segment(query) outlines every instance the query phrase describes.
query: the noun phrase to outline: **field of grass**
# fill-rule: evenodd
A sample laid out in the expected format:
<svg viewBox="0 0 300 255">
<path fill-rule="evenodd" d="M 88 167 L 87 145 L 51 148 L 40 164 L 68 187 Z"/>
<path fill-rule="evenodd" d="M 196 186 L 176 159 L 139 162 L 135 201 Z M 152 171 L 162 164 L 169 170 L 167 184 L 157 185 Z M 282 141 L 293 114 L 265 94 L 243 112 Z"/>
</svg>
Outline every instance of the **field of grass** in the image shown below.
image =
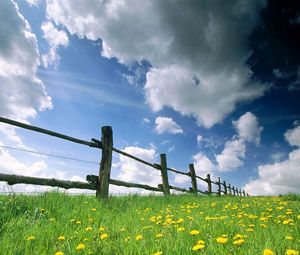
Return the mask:
<svg viewBox="0 0 300 255">
<path fill-rule="evenodd" d="M 111 197 L 106 203 L 100 202 L 93 196 L 71 196 L 55 193 L 47 193 L 39 196 L 0 196 L 0 254 L 10 255 L 39 254 L 55 255 L 72 254 L 127 254 L 172 255 L 176 254 L 239 255 L 282 255 L 286 254 L 291 255 L 299 254 L 300 246 L 300 196 L 262 197 L 233 197 L 227 196 L 217 197 L 185 195 L 165 197 L 151 196 L 135 196 Z"/>
</svg>

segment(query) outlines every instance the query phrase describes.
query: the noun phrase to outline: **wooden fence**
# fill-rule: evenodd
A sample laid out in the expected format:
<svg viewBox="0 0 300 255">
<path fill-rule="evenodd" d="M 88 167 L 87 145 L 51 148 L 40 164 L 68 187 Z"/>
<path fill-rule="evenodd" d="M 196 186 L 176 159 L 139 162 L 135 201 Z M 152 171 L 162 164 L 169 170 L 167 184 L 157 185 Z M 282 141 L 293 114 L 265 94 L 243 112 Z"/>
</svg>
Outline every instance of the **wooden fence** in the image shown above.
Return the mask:
<svg viewBox="0 0 300 255">
<path fill-rule="evenodd" d="M 169 195 L 171 190 L 197 194 L 197 193 L 212 195 L 210 194 L 222 195 L 249 196 L 246 192 L 233 186 L 225 181 L 221 181 L 219 176 L 216 181 L 211 180 L 210 174 L 206 174 L 206 179 L 197 175 L 193 164 L 189 164 L 189 171 L 185 172 L 167 167 L 167 161 L 166 154 L 160 154 L 160 163 L 151 163 L 113 147 L 113 132 L 111 126 L 105 126 L 101 128 L 101 140 L 93 139 L 90 141 L 86 141 L 48 130 L 1 117 L 0 118 L 0 122 L 19 127 L 29 130 L 45 134 L 94 148 L 103 150 L 102 151 L 101 161 L 98 175 L 87 175 L 86 178 L 87 182 L 80 182 L 51 179 L 5 174 L 0 174 L 0 181 L 6 182 L 10 185 L 18 184 L 20 183 L 58 187 L 67 189 L 74 188 L 96 190 L 96 197 L 102 199 L 107 199 L 109 194 L 109 184 L 121 186 L 139 188 L 151 191 L 159 192 L 163 192 L 164 195 Z M 121 181 L 110 178 L 112 163 L 112 153 L 114 152 L 123 155 L 153 168 L 153 170 L 161 172 L 162 183 L 155 187 L 144 184 L 140 184 Z M 169 184 L 168 172 L 188 176 L 191 180 L 191 187 L 188 189 L 174 186 Z M 206 182 L 207 187 L 207 191 L 202 191 L 198 189 L 198 181 Z M 213 192 L 212 185 L 216 185 L 217 191 Z"/>
</svg>

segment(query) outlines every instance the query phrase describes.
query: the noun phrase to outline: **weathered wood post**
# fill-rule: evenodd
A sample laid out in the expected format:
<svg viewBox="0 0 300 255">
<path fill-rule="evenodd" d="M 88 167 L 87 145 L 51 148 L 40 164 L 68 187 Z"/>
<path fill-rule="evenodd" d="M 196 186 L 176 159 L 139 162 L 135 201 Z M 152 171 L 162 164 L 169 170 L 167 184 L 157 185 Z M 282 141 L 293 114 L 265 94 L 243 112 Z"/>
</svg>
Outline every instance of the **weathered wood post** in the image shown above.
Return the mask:
<svg viewBox="0 0 300 255">
<path fill-rule="evenodd" d="M 232 187 L 233 195 L 235 196 L 236 195 L 235 191 L 235 187 L 233 185 Z"/>
<path fill-rule="evenodd" d="M 240 188 L 239 191 L 239 195 L 242 196 L 242 192 Z"/>
<path fill-rule="evenodd" d="M 237 187 L 236 190 L 236 195 L 239 196 L 239 192 Z"/>
<path fill-rule="evenodd" d="M 243 190 L 243 195 L 245 198 L 246 195 L 245 190 Z"/>
<path fill-rule="evenodd" d="M 109 126 L 104 126 L 101 128 L 102 134 L 101 138 L 102 144 L 102 152 L 101 163 L 99 171 L 99 179 L 97 184 L 96 195 L 99 199 L 106 199 L 108 198 L 109 190 L 109 183 L 111 170 L 112 158 L 113 139 L 113 135 L 112 128 Z"/>
<path fill-rule="evenodd" d="M 224 190 L 224 194 L 227 195 L 227 190 L 226 181 L 223 181 Z"/>
<path fill-rule="evenodd" d="M 191 181 L 192 185 L 193 193 L 197 194 L 198 193 L 197 188 L 197 184 L 196 175 L 194 167 L 194 164 L 189 164 L 189 169 L 190 173 L 189 171 L 191 177 Z"/>
<path fill-rule="evenodd" d="M 231 184 L 228 184 L 229 194 L 232 195 Z"/>
<path fill-rule="evenodd" d="M 170 195 L 169 182 L 168 182 L 167 165 L 166 154 L 160 154 L 161 171 L 162 179 L 162 184 L 164 195 Z"/>
<path fill-rule="evenodd" d="M 210 174 L 207 174 L 207 178 L 206 178 L 208 186 L 208 194 L 211 195 L 212 194 L 212 190 L 211 179 Z"/>
<path fill-rule="evenodd" d="M 221 196 L 221 180 L 219 176 L 218 179 L 217 183 L 218 187 L 218 195 Z"/>
</svg>

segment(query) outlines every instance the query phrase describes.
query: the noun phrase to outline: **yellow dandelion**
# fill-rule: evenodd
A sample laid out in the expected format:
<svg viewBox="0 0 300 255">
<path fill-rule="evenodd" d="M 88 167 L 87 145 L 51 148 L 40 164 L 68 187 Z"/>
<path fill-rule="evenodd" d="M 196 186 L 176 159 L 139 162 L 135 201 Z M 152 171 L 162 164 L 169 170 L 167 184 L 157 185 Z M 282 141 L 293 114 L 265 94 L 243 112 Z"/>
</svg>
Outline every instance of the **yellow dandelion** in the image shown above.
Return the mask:
<svg viewBox="0 0 300 255">
<path fill-rule="evenodd" d="M 122 232 L 126 231 L 126 228 L 122 228 L 121 227 L 120 232 Z"/>
<path fill-rule="evenodd" d="M 157 234 L 156 233 L 156 238 L 162 238 L 163 236 L 163 234 L 161 233 Z"/>
<path fill-rule="evenodd" d="M 299 255 L 299 251 L 293 250 L 294 249 L 289 249 L 286 251 L 286 255 Z"/>
<path fill-rule="evenodd" d="M 94 208 L 90 209 L 94 212 L 96 211 L 96 208 Z"/>
<path fill-rule="evenodd" d="M 191 235 L 196 235 L 200 234 L 200 231 L 196 230 L 192 230 L 188 233 Z"/>
<path fill-rule="evenodd" d="M 56 251 L 54 255 L 63 255 L 65 254 L 61 251 L 57 251 L 57 253 Z"/>
<path fill-rule="evenodd" d="M 275 253 L 270 249 L 265 249 L 263 253 L 263 255 L 275 255 Z"/>
<path fill-rule="evenodd" d="M 286 235 L 285 240 L 293 240 L 293 237 L 291 236 L 287 236 Z"/>
<path fill-rule="evenodd" d="M 103 240 L 108 238 L 108 234 L 106 233 L 104 233 L 100 235 L 100 239 Z"/>
<path fill-rule="evenodd" d="M 36 239 L 35 236 L 32 235 L 27 237 L 27 241 L 32 241 Z"/>
<path fill-rule="evenodd" d="M 41 214 L 45 213 L 45 209 L 43 208 L 41 208 L 40 211 Z"/>
<path fill-rule="evenodd" d="M 240 234 L 236 234 L 233 238 L 234 240 L 238 239 L 242 239 L 244 236 Z"/>
<path fill-rule="evenodd" d="M 77 245 L 76 250 L 79 251 L 83 250 L 85 247 L 86 246 L 82 243 L 81 243 Z"/>
<path fill-rule="evenodd" d="M 243 239 L 238 239 L 234 241 L 233 244 L 236 245 L 240 245 L 244 243 L 246 241 Z"/>
<path fill-rule="evenodd" d="M 249 228 L 245 231 L 250 232 L 254 232 L 254 229 L 253 228 Z"/>
<path fill-rule="evenodd" d="M 143 236 L 139 234 L 138 235 L 137 234 L 135 238 L 138 242 L 139 241 L 143 239 Z"/>
<path fill-rule="evenodd" d="M 76 224 L 79 225 L 81 224 L 81 221 L 77 220 L 79 221 L 76 221 Z"/>
<path fill-rule="evenodd" d="M 65 236 L 62 236 L 62 235 L 58 237 L 59 242 L 60 241 L 64 241 L 65 240 Z"/>
<path fill-rule="evenodd" d="M 179 227 L 178 229 L 177 227 L 177 232 L 181 232 L 185 231 L 185 228 L 183 227 Z"/>
<path fill-rule="evenodd" d="M 101 226 L 99 228 L 100 233 L 101 231 L 105 231 L 105 227 Z"/>
<path fill-rule="evenodd" d="M 89 226 L 85 228 L 86 233 L 87 232 L 92 231 L 92 227 L 90 226 Z"/>
<path fill-rule="evenodd" d="M 202 244 L 200 245 L 205 245 L 205 241 L 201 240 L 198 240 L 197 243 L 198 245 Z"/>
<path fill-rule="evenodd" d="M 228 238 L 224 237 L 219 237 L 217 238 L 216 239 L 217 243 L 224 244 L 228 242 Z"/>
<path fill-rule="evenodd" d="M 205 248 L 205 245 L 203 244 L 195 244 L 197 245 L 193 246 L 192 250 L 195 251 L 197 251 Z"/>
<path fill-rule="evenodd" d="M 299 216 L 298 214 L 297 219 L 300 219 L 300 215 Z"/>
<path fill-rule="evenodd" d="M 152 255 L 162 255 L 163 254 L 162 251 L 157 251 L 159 252 L 156 252 Z"/>
</svg>

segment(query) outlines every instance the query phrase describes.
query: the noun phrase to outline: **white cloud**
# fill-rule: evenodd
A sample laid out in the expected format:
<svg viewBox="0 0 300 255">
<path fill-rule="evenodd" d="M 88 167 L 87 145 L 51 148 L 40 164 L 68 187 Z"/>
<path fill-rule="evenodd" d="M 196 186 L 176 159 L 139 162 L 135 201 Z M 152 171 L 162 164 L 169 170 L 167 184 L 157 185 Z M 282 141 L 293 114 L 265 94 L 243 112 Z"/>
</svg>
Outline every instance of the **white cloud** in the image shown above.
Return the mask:
<svg viewBox="0 0 300 255">
<path fill-rule="evenodd" d="M 162 117 L 160 116 L 156 118 L 155 123 L 156 124 L 155 131 L 159 134 L 165 133 L 176 134 L 183 134 L 183 130 L 172 118 L 166 117 Z"/>
<path fill-rule="evenodd" d="M 300 126 L 298 126 L 293 129 L 289 130 L 284 134 L 285 138 L 290 145 L 292 146 L 296 146 L 300 147 Z"/>
<path fill-rule="evenodd" d="M 232 171 L 242 166 L 243 166 L 243 160 L 245 156 L 246 149 L 246 145 L 244 141 L 241 139 L 235 139 L 225 143 L 225 147 L 221 154 L 217 155 L 216 159 L 218 163 L 218 170 L 221 172 Z"/>
<path fill-rule="evenodd" d="M 266 1 L 262 0 L 250 1 L 232 1 L 216 5 L 213 1 L 196 1 L 192 2 L 180 1 L 156 1 L 144 0 L 142 6 L 138 0 L 120 1 L 119 0 L 87 2 L 83 0 L 47 0 L 47 16 L 57 24 L 62 24 L 73 34 L 93 40 L 102 38 L 102 56 L 109 58 L 115 57 L 122 63 L 130 64 L 134 61 L 148 60 L 152 66 L 146 77 L 145 93 L 147 102 L 153 111 L 158 111 L 168 106 L 184 115 L 194 116 L 199 124 L 209 128 L 223 120 L 228 114 L 234 110 L 237 103 L 254 99 L 264 94 L 265 86 L 251 79 L 251 71 L 245 62 L 250 53 L 246 46 L 247 38 L 257 23 L 260 10 L 265 6 Z"/>
<path fill-rule="evenodd" d="M 153 187 L 157 187 L 162 181 L 160 176 L 160 172 L 155 169 L 124 156 L 120 154 L 119 163 L 119 168 L 120 172 L 117 176 L 117 180 L 141 184 L 145 184 L 149 185 Z M 154 163 L 157 157 L 155 149 L 153 148 L 148 149 L 134 146 L 136 147 L 127 147 L 123 150 L 130 154 L 149 162 Z M 124 192 L 125 193 L 147 193 L 147 191 L 140 189 L 133 188 L 129 188 L 117 189 L 113 188 L 112 191 L 116 193 Z"/>
<path fill-rule="evenodd" d="M 248 142 L 252 142 L 258 145 L 260 144 L 260 140 L 261 134 L 263 127 L 259 127 L 259 124 L 256 116 L 250 112 L 248 112 L 243 115 L 237 121 L 233 121 L 233 124 L 236 129 L 238 133 L 238 137 L 243 140 Z"/>
<path fill-rule="evenodd" d="M 226 142 L 223 150 L 221 154 L 215 156 L 218 163 L 218 171 L 223 172 L 232 171 L 242 166 L 243 166 L 246 150 L 246 142 L 252 142 L 259 146 L 260 141 L 261 133 L 264 128 L 260 127 L 256 116 L 249 112 L 248 112 L 243 115 L 236 121 L 231 122 L 237 131 L 237 135 L 232 138 L 232 140 Z"/>
<path fill-rule="evenodd" d="M 59 55 L 57 53 L 58 48 L 62 46 L 67 47 L 69 43 L 68 37 L 66 33 L 62 30 L 58 30 L 53 24 L 52 22 L 48 21 L 44 23 L 43 23 L 41 27 L 41 28 L 43 32 L 43 36 L 47 41 L 50 47 L 48 52 L 47 54 L 42 56 L 43 64 L 46 68 L 50 63 L 56 67 L 60 59 Z"/>
<path fill-rule="evenodd" d="M 41 80 L 37 77 L 36 72 L 39 62 L 39 54 L 36 37 L 30 30 L 29 24 L 19 12 L 16 3 L 9 1 L 4 1 L 1 3 L 0 16 L 0 22 L 1 26 L 0 33 L 0 92 L 0 115 L 20 120 L 26 120 L 31 117 L 35 117 L 37 112 L 52 108 L 51 98 L 47 94 L 44 86 Z"/>
<path fill-rule="evenodd" d="M 285 155 L 285 153 L 281 152 L 277 152 L 271 155 L 271 157 L 272 161 L 276 163 L 280 162 L 280 161 Z"/>
<path fill-rule="evenodd" d="M 31 6 L 36 6 L 37 7 L 40 3 L 41 0 L 26 0 L 29 5 L 29 6 L 33 7 Z"/>
<path fill-rule="evenodd" d="M 149 124 L 151 122 L 149 118 L 144 117 L 143 120 L 144 123 Z"/>
<path fill-rule="evenodd" d="M 287 160 L 283 160 L 283 161 L 272 164 L 260 165 L 258 168 L 258 179 L 250 181 L 244 188 L 249 194 L 254 195 L 272 195 L 285 194 L 290 192 L 295 193 L 300 193 L 300 185 L 299 187 L 300 177 L 299 167 L 300 161 L 300 126 L 298 126 L 290 130 L 285 133 L 285 137 L 288 142 L 291 146 L 297 146 L 297 148 L 290 153 Z"/>
</svg>

